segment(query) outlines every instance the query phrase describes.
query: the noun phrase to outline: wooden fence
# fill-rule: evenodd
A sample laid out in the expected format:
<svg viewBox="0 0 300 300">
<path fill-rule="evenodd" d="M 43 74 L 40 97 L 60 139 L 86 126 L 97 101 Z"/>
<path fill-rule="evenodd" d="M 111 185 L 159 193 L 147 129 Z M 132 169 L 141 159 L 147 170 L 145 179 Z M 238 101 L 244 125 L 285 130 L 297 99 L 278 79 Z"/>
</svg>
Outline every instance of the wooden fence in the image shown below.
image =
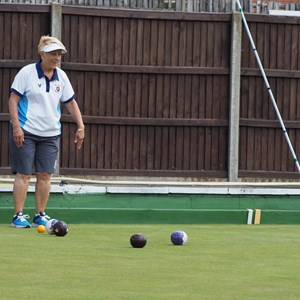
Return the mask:
<svg viewBox="0 0 300 300">
<path fill-rule="evenodd" d="M 61 172 L 70 170 L 85 173 L 89 170 L 108 170 L 141 175 L 167 175 L 171 173 L 186 176 L 199 176 L 205 169 L 208 176 L 226 177 L 227 133 L 230 27 L 230 15 L 215 16 L 211 15 L 202 16 L 198 20 L 189 15 L 180 15 L 190 20 L 182 21 L 173 13 L 164 14 L 152 12 L 126 12 L 86 9 L 83 14 L 80 9 L 66 7 L 63 11 L 63 37 L 68 49 L 73 49 L 63 66 L 69 72 L 72 82 L 77 82 L 78 93 L 85 119 L 88 135 L 84 152 L 77 157 L 69 155 L 66 142 L 61 157 Z M 69 130 L 65 130 L 64 140 L 71 142 Z M 70 34 L 70 30 L 78 24 L 79 28 Z M 214 88 L 215 84 L 221 86 L 218 91 Z M 215 39 L 210 38 L 217 33 Z M 220 52 L 213 49 L 219 49 L 224 51 Z M 227 41 L 222 46 L 222 40 Z"/>
<path fill-rule="evenodd" d="M 74 86 L 86 126 L 86 138 L 82 152 L 75 152 L 73 139 L 75 127 L 64 109 L 62 118 L 63 126 L 60 156 L 60 173 L 72 175 L 105 175 L 172 176 L 204 178 L 228 178 L 230 97 L 232 14 L 195 14 L 170 12 L 84 8 L 62 6 L 62 39 L 69 51 L 63 56 L 62 67 L 68 74 Z M 241 97 L 240 102 L 239 177 L 298 178 L 295 167 L 259 74 L 247 37 L 243 32 L 242 41 Z M 275 96 L 279 98 L 279 105 L 298 154 L 298 145 L 300 109 L 297 91 L 300 87 L 299 74 L 299 19 L 270 16 L 249 15 L 249 24 L 273 85 Z M 0 81 L 3 85 L 0 94 L 0 132 L 1 136 L 0 155 L 0 173 L 9 174 L 7 135 L 9 120 L 7 102 L 11 81 L 20 67 L 38 59 L 35 49 L 41 34 L 50 34 L 50 5 L 26 5 L 0 4 L 0 39 L 6 41 L 0 49 Z"/>
<path fill-rule="evenodd" d="M 170 10 L 186 12 L 233 12 L 236 8 L 235 0 L 54 0 L 0 0 L 0 3 L 11 3 L 20 4 L 24 3 L 31 4 L 44 4 L 59 3 L 63 5 L 89 6 L 96 7 L 130 8 L 135 9 L 166 10 Z M 240 0 L 244 11 L 250 13 L 267 14 L 271 9 L 292 10 L 300 10 L 300 5 L 299 0 L 289 1 L 247 0 Z"/>
<path fill-rule="evenodd" d="M 259 72 L 247 35 L 244 30 L 243 39 L 241 82 L 240 140 L 240 151 L 239 176 L 246 176 L 254 175 L 257 170 L 264 170 L 266 176 L 279 177 L 281 172 L 286 173 L 288 177 L 299 178 L 299 173 L 294 174 L 295 164 L 290 155 L 283 133 L 276 116 L 275 111 Z M 300 18 L 290 18 L 266 17 L 255 15 L 248 15 L 248 20 L 252 34 L 256 41 L 257 50 L 260 55 L 280 112 L 296 152 L 299 156 L 300 150 L 299 144 L 300 112 L 300 71 L 300 61 L 299 57 L 300 37 Z"/>
</svg>

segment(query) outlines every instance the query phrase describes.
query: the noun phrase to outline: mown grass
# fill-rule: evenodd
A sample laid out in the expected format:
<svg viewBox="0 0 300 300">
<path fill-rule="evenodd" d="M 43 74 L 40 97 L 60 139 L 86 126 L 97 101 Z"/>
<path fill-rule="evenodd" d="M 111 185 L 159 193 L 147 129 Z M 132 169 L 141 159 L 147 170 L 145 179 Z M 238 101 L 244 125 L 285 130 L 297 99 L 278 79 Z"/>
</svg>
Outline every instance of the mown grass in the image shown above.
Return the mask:
<svg viewBox="0 0 300 300">
<path fill-rule="evenodd" d="M 160 299 L 207 299 L 212 300 L 273 299 L 300 299 L 300 267 L 300 226 L 262 225 L 109 225 L 87 225 L 69 224 L 70 232 L 66 237 L 58 237 L 37 233 L 36 229 L 17 229 L 4 225 L 0 225 L 0 299 L 85 299 Z M 173 246 L 170 241 L 171 232 L 177 229 L 184 230 L 188 235 L 188 243 L 183 246 Z M 148 240 L 146 247 L 138 250 L 131 247 L 129 241 L 131 234 L 138 232 L 145 234 Z"/>
</svg>

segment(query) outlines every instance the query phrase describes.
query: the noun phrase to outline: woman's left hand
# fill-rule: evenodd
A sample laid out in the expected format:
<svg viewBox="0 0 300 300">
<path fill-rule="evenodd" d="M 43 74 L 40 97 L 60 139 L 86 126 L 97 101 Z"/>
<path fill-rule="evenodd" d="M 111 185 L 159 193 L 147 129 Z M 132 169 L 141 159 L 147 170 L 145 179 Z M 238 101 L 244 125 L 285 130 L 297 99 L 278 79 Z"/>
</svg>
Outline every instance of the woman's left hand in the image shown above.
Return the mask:
<svg viewBox="0 0 300 300">
<path fill-rule="evenodd" d="M 84 140 L 85 134 L 84 129 L 80 128 L 78 129 L 77 130 L 75 134 L 75 141 L 76 147 L 78 150 L 81 149 L 82 144 Z"/>
</svg>

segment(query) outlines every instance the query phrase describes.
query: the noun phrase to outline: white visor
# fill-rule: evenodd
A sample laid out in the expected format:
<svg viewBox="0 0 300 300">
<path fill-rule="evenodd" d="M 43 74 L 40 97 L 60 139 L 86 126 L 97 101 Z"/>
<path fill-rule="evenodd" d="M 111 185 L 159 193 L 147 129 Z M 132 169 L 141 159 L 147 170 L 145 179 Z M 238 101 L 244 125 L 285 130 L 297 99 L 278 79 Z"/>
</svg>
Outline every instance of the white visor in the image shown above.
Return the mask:
<svg viewBox="0 0 300 300">
<path fill-rule="evenodd" d="M 57 50 L 61 50 L 63 54 L 64 53 L 65 53 L 68 51 L 64 48 L 66 47 L 63 47 L 55 43 L 51 43 L 49 44 L 44 46 L 41 50 L 41 51 L 46 52 L 51 52 Z"/>
</svg>

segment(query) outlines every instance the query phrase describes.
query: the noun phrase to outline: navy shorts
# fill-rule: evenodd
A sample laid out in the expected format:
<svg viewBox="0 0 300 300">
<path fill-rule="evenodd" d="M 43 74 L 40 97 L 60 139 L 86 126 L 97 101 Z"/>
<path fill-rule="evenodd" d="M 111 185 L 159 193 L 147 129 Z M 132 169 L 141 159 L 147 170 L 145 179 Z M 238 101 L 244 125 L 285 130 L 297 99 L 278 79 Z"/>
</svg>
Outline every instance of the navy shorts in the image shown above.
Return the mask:
<svg viewBox="0 0 300 300">
<path fill-rule="evenodd" d="M 37 172 L 43 172 L 47 173 L 52 174 L 54 173 L 55 165 L 57 160 L 57 156 L 59 149 L 59 136 L 49 137 L 42 137 L 34 135 L 24 130 L 24 141 L 22 146 L 18 148 L 15 144 L 13 140 L 13 135 L 12 128 L 10 125 L 9 144 L 10 164 L 12 173 L 28 174 L 34 174 Z"/>
</svg>

